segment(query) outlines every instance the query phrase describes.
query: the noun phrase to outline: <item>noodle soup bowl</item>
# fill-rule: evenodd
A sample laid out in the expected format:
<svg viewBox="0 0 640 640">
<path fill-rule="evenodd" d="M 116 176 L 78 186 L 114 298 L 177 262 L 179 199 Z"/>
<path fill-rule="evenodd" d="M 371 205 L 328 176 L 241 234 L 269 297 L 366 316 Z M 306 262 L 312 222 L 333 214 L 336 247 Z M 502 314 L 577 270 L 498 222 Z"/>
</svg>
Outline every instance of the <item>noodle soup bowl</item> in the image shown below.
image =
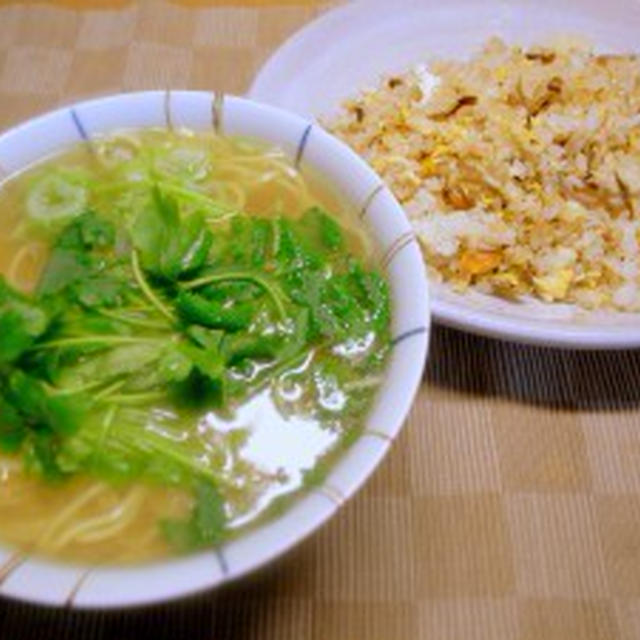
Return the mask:
<svg viewBox="0 0 640 640">
<path fill-rule="evenodd" d="M 382 383 L 359 438 L 340 456 L 320 486 L 297 498 L 282 515 L 260 524 L 215 549 L 143 564 L 120 566 L 82 566 L 48 559 L 0 544 L 0 596 L 49 605 L 82 608 L 117 608 L 165 601 L 215 587 L 262 566 L 294 546 L 333 516 L 367 479 L 389 450 L 407 415 L 420 381 L 427 353 L 429 330 L 429 301 L 425 272 L 420 250 L 403 211 L 377 175 L 347 147 L 314 124 L 293 114 L 245 99 L 206 92 L 161 91 L 124 94 L 83 102 L 40 116 L 0 135 L 0 178 L 5 178 L 37 161 L 81 142 L 91 148 L 93 137 L 126 129 L 156 127 L 183 128 L 251 138 L 281 148 L 301 172 L 321 180 L 359 215 L 359 221 L 374 243 L 390 287 L 392 315 L 391 325 L 392 345 Z"/>
</svg>

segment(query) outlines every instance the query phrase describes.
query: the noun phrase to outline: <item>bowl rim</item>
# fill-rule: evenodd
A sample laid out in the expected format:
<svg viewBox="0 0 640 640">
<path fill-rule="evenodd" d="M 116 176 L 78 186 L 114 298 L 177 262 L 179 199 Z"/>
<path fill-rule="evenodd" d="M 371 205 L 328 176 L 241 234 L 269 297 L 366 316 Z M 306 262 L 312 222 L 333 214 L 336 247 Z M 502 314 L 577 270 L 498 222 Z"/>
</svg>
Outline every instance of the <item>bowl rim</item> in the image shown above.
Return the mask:
<svg viewBox="0 0 640 640">
<path fill-rule="evenodd" d="M 81 142 L 90 145 L 93 135 L 128 128 L 129 121 L 147 118 L 147 126 L 176 127 L 183 119 L 188 127 L 199 131 L 205 126 L 229 135 L 249 135 L 283 147 L 297 166 L 319 172 L 341 193 L 352 187 L 349 198 L 381 245 L 388 238 L 382 261 L 392 292 L 392 350 L 379 395 L 369 415 L 362 435 L 338 460 L 322 486 L 301 496 L 285 513 L 214 549 L 138 565 L 89 566 L 52 560 L 0 545 L 0 596 L 44 605 L 94 609 L 122 608 L 162 602 L 208 590 L 238 578 L 274 560 L 319 528 L 358 490 L 380 462 L 405 421 L 421 380 L 427 355 L 430 326 L 428 285 L 419 247 L 403 210 L 371 168 L 343 143 L 323 131 L 319 125 L 287 111 L 248 99 L 209 91 L 167 90 L 120 93 L 73 103 L 22 122 L 0 134 L 0 183 L 32 162 Z"/>
</svg>

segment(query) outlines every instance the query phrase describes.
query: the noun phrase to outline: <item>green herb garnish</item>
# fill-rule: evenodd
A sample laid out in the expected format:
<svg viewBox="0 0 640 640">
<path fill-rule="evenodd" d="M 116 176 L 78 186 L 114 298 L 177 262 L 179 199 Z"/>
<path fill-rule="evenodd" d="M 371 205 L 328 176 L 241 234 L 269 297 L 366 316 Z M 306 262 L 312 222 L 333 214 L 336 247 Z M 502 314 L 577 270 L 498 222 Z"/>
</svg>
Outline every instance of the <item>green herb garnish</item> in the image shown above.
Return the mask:
<svg viewBox="0 0 640 640">
<path fill-rule="evenodd" d="M 388 346 L 389 299 L 386 281 L 349 254 L 340 226 L 320 208 L 309 209 L 299 221 L 281 217 L 265 219 L 236 212 L 212 231 L 206 220 L 229 214 L 202 195 L 167 182 L 137 185 L 128 193 L 131 210 L 115 227 L 112 213 L 101 206 L 77 212 L 77 206 L 86 205 L 83 185 L 65 186 L 61 177 L 39 183 L 32 205 L 44 220 L 47 199 L 59 195 L 50 218 L 70 218 L 51 241 L 51 253 L 34 295 L 23 295 L 0 279 L 0 451 L 23 454 L 27 468 L 47 479 L 60 482 L 77 473 L 87 473 L 115 484 L 139 480 L 193 491 L 194 507 L 188 520 L 165 520 L 160 525 L 168 541 L 181 551 L 220 543 L 228 533 L 224 483 L 215 467 L 207 464 L 197 438 L 171 439 L 148 427 L 150 419 L 163 421 L 152 411 L 206 408 L 229 412 L 259 390 L 277 384 L 285 371 L 306 379 L 305 388 L 318 395 L 370 370 L 373 357 L 378 369 Z M 359 359 L 341 357 L 330 350 L 372 340 L 378 345 Z M 304 410 L 332 418 L 333 408 L 301 399 Z M 294 369 L 317 352 L 327 356 L 308 370 Z M 356 414 L 364 401 L 355 393 L 342 410 Z"/>
</svg>

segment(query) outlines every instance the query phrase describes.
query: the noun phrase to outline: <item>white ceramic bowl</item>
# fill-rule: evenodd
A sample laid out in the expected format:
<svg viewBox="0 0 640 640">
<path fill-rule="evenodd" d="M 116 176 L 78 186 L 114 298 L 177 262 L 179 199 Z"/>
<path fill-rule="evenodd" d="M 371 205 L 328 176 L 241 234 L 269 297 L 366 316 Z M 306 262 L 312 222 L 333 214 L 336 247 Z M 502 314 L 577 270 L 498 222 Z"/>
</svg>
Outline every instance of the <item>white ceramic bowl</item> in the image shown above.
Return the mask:
<svg viewBox="0 0 640 640">
<path fill-rule="evenodd" d="M 640 4 L 634 0 L 482 0 L 455 0 L 448 2 L 437 0 L 359 0 L 327 12 L 298 32 L 279 48 L 259 72 L 249 93 L 250 97 L 289 109 L 310 118 L 333 113 L 344 99 L 364 87 L 375 86 L 381 75 L 405 70 L 414 64 L 438 57 L 464 58 L 476 51 L 490 36 L 500 36 L 508 42 L 527 44 L 557 35 L 583 35 L 602 51 L 637 52 L 640 23 Z M 543 345 L 576 348 L 624 348 L 640 346 L 640 313 L 624 313 L 607 311 L 589 312 L 569 304 L 546 304 L 532 298 L 511 302 L 477 292 L 458 294 L 447 286 L 434 283 L 432 287 L 432 310 L 435 319 L 450 326 L 500 338 Z"/>
<path fill-rule="evenodd" d="M 380 393 L 366 423 L 365 432 L 337 463 L 323 486 L 300 499 L 284 515 L 219 548 L 161 562 L 130 567 L 95 568 L 57 563 L 0 547 L 0 595 L 50 605 L 99 608 L 131 606 L 174 598 L 219 585 L 253 570 L 291 548 L 327 520 L 358 489 L 383 458 L 402 425 L 419 384 L 427 352 L 429 329 L 429 307 L 427 286 L 422 260 L 409 224 L 401 208 L 371 169 L 344 145 L 308 121 L 284 111 L 244 99 L 203 92 L 174 91 L 130 93 L 83 102 L 28 121 L 0 136 L 0 175 L 8 175 L 41 158 L 83 141 L 89 145 L 93 136 L 121 129 L 155 126 L 186 127 L 195 130 L 219 129 L 223 134 L 251 136 L 281 147 L 302 170 L 319 174 L 358 211 L 379 246 L 392 292 L 392 330 L 394 345 Z"/>
</svg>

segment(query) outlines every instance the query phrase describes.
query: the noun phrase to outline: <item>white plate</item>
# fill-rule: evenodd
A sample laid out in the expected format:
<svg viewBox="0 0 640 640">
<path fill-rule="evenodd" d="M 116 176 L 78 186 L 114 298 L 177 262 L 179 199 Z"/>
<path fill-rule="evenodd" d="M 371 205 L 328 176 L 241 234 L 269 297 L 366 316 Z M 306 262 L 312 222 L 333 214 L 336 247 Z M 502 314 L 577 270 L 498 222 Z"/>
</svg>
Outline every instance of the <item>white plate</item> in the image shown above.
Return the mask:
<svg viewBox="0 0 640 640">
<path fill-rule="evenodd" d="M 455 0 L 387 1 L 368 0 L 349 4 L 329 12 L 299 31 L 275 53 L 258 74 L 249 93 L 250 97 L 289 109 L 311 118 L 332 113 L 342 100 L 363 87 L 375 85 L 381 74 L 402 71 L 417 62 L 439 57 L 466 57 L 491 36 L 496 35 L 510 42 L 527 44 L 559 35 L 584 35 L 600 50 L 620 52 L 637 50 L 640 25 L 640 3 L 630 0 L 544 0 L 516 2 Z M 446 324 L 478 333 L 529 343 L 578 348 L 620 348 L 640 346 L 640 314 L 605 312 L 589 313 L 570 305 L 550 305 L 535 301 L 509 302 L 477 293 L 458 295 L 445 287 L 432 284 L 432 310 L 436 319 Z"/>
</svg>

